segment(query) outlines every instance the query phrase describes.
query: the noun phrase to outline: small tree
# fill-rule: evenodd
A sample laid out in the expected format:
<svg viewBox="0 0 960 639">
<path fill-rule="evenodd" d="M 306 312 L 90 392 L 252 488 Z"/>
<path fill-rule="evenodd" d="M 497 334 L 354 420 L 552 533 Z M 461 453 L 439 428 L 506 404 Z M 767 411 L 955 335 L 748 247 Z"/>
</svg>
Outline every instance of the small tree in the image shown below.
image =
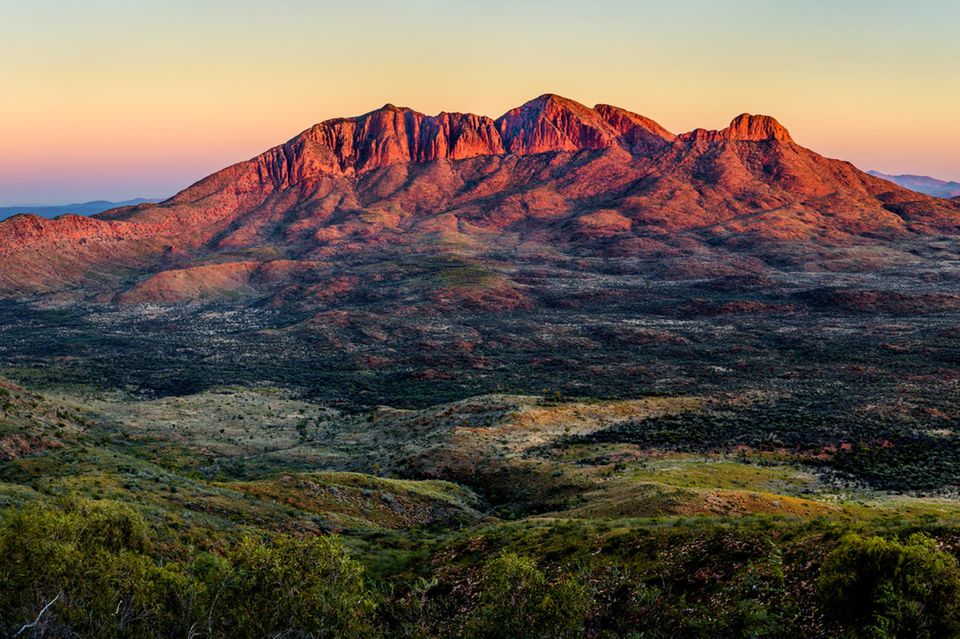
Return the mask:
<svg viewBox="0 0 960 639">
<path fill-rule="evenodd" d="M 467 631 L 469 637 L 479 639 L 489 638 L 506 639 L 562 639 L 582 636 L 592 600 L 589 590 L 570 576 L 551 584 L 531 559 L 507 553 L 488 562 L 484 568 L 482 593 L 479 606 L 472 614 Z"/>
<path fill-rule="evenodd" d="M 960 636 L 960 570 L 954 556 L 937 549 L 934 539 L 918 534 L 913 535 L 904 543 L 875 536 L 867 538 L 852 534 L 844 537 L 837 548 L 828 557 L 821 570 L 820 591 L 825 603 L 845 630 L 846 636 L 861 639 L 938 639 Z"/>
</svg>

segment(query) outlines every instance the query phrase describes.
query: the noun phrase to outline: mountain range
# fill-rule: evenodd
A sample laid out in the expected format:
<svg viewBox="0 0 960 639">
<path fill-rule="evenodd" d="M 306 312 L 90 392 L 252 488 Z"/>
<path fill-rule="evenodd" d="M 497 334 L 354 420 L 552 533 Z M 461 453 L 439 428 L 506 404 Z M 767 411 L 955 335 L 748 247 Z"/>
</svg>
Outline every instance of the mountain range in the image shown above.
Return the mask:
<svg viewBox="0 0 960 639">
<path fill-rule="evenodd" d="M 689 278 L 786 268 L 805 271 L 879 268 L 890 264 L 892 250 L 864 251 L 864 246 L 888 246 L 960 231 L 960 204 L 914 192 L 802 147 L 772 116 L 742 114 L 723 129 L 672 133 L 648 118 L 608 104 L 591 107 L 548 93 L 494 119 L 460 112 L 430 116 L 390 104 L 364 115 L 325 121 L 256 157 L 210 175 L 164 202 L 119 207 L 88 218 L 69 214 L 50 221 L 37 216 L 17 216 L 0 223 L 0 292 L 8 296 L 60 292 L 104 302 L 169 302 L 237 295 L 271 298 L 273 304 L 322 305 L 331 297 L 370 286 L 370 265 L 420 254 L 485 265 L 470 286 L 434 287 L 433 296 L 445 297 L 448 288 L 481 304 L 528 304 L 527 296 L 509 271 L 518 264 L 565 263 L 593 270 L 605 257 L 648 261 L 652 274 Z"/>
<path fill-rule="evenodd" d="M 936 197 L 947 198 L 955 198 L 960 197 L 960 182 L 941 180 L 927 176 L 905 174 L 901 175 L 891 175 L 872 170 L 867 172 L 873 176 L 892 182 L 909 189 Z"/>
<path fill-rule="evenodd" d="M 133 206 L 146 203 L 151 203 L 161 201 L 156 199 L 139 198 L 129 200 L 117 201 L 98 200 L 89 202 L 58 205 L 28 205 L 0 207 L 0 220 L 20 214 L 31 214 L 47 218 L 51 218 L 66 214 L 85 215 L 92 215 L 123 206 Z"/>
</svg>

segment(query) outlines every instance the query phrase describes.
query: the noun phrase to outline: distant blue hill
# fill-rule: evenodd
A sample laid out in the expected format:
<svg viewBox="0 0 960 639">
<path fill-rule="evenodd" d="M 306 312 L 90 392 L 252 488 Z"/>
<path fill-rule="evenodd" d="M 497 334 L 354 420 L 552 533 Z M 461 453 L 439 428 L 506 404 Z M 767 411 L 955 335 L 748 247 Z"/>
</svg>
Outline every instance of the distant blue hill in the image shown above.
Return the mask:
<svg viewBox="0 0 960 639">
<path fill-rule="evenodd" d="M 868 174 L 897 184 L 905 188 L 936 197 L 953 198 L 960 196 L 960 182 L 941 180 L 927 176 L 913 175 L 892 175 L 870 170 Z"/>
<path fill-rule="evenodd" d="M 104 211 L 123 206 L 128 206 L 151 202 L 160 202 L 156 199 L 137 198 L 130 200 L 113 202 L 102 200 L 80 203 L 60 205 L 32 205 L 0 207 L 0 220 L 19 214 L 29 213 L 44 217 L 50 218 L 69 213 L 80 215 L 93 215 Z"/>
</svg>

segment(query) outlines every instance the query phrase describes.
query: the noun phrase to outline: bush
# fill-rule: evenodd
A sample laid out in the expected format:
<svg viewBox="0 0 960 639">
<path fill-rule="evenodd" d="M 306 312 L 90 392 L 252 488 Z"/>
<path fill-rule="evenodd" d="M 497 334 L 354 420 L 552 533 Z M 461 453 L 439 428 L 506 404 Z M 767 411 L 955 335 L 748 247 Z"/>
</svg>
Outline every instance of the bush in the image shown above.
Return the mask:
<svg viewBox="0 0 960 639">
<path fill-rule="evenodd" d="M 270 543 L 252 536 L 244 538 L 226 558 L 231 567 L 220 588 L 219 601 L 214 604 L 215 629 L 227 636 L 237 638 L 284 637 L 337 638 L 370 637 L 373 633 L 373 617 L 375 601 L 364 580 L 362 567 L 355 561 L 347 557 L 340 540 L 330 537 L 298 538 L 282 534 Z"/>
<path fill-rule="evenodd" d="M 570 576 L 551 584 L 532 560 L 509 553 L 489 561 L 484 568 L 482 593 L 479 607 L 473 612 L 466 632 L 470 638 L 525 639 L 559 639 L 582 636 L 588 613 L 592 604 L 592 598 L 588 589 Z"/>
<path fill-rule="evenodd" d="M 825 604 L 847 636 L 859 639 L 940 639 L 960 636 L 960 570 L 954 556 L 937 549 L 935 541 L 920 534 L 913 535 L 905 542 L 851 534 L 844 537 L 837 548 L 830 554 L 822 567 L 819 586 Z"/>
<path fill-rule="evenodd" d="M 12 634 L 33 621 L 32 636 L 144 637 L 186 635 L 202 599 L 202 588 L 176 562 L 160 566 L 147 554 L 150 544 L 144 519 L 130 508 L 111 502 L 78 502 L 61 509 L 34 507 L 8 517 L 0 533 L 0 627 Z"/>
<path fill-rule="evenodd" d="M 127 506 L 106 502 L 71 502 L 59 508 L 35 506 L 9 516 L 0 531 L 0 636 L 14 636 L 24 625 L 34 623 L 20 637 L 54 637 L 139 638 L 205 636 L 214 639 L 227 638 L 296 637 L 349 639 L 372 636 L 373 598 L 365 586 L 361 566 L 347 557 L 338 539 L 326 537 L 301 539 L 282 535 L 271 541 L 246 536 L 224 557 L 203 553 L 193 554 L 189 562 L 165 561 L 142 516 Z"/>
</svg>

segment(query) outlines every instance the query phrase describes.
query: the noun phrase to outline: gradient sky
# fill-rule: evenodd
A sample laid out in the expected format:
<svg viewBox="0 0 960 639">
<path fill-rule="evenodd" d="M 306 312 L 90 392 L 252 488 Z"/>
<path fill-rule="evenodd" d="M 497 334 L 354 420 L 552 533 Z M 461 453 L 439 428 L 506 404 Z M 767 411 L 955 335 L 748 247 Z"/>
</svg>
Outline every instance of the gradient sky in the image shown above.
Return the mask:
<svg viewBox="0 0 960 639">
<path fill-rule="evenodd" d="M 676 133 L 697 127 L 720 128 L 742 111 L 776 116 L 801 144 L 866 168 L 960 179 L 960 36 L 960 3 L 956 0 L 675 0 L 656 2 L 617 0 L 441 0 L 320 2 L 303 0 L 0 0 L 0 205 L 167 196 L 221 167 L 254 155 L 329 117 L 360 114 L 390 102 L 433 114 L 442 110 L 468 111 L 494 116 L 544 92 L 558 93 L 590 105 L 604 101 L 648 115 Z"/>
</svg>

